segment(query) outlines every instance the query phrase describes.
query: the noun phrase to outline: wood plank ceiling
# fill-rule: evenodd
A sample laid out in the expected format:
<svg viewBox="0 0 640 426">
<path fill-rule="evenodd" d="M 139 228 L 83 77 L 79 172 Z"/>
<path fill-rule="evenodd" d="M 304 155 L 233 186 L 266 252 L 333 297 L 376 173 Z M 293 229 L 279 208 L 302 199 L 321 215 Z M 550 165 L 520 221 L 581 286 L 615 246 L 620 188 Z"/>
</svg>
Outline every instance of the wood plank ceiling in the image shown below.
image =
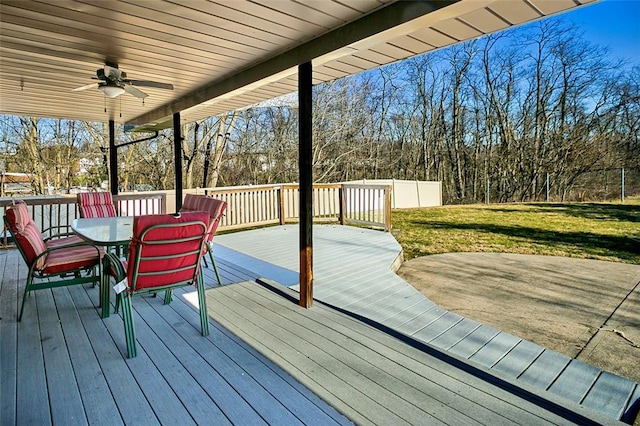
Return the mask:
<svg viewBox="0 0 640 426">
<path fill-rule="evenodd" d="M 158 123 L 180 110 L 182 121 L 189 122 L 249 105 L 297 90 L 297 63 L 313 60 L 315 84 L 352 74 L 583 5 L 593 0 L 481 0 L 401 2 L 390 0 L 193 0 L 189 1 L 167 0 L 38 0 L 0 0 L 0 114 L 60 118 L 99 122 L 111 119 L 123 123 Z M 175 90 L 140 87 L 149 96 L 143 101 L 127 93 L 113 99 L 105 97 L 96 87 L 82 91 L 71 90 L 98 81 L 91 79 L 106 62 L 115 63 L 132 79 L 157 81 L 172 84 Z"/>
</svg>

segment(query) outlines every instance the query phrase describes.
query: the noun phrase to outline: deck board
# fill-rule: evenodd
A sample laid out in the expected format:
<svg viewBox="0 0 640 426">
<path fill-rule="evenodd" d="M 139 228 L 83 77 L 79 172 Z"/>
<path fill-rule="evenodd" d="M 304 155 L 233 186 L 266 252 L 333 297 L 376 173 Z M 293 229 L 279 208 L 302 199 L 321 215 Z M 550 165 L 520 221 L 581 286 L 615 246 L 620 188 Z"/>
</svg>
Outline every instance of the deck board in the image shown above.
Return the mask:
<svg viewBox="0 0 640 426">
<path fill-rule="evenodd" d="M 404 421 L 415 423 L 412 419 L 423 419 L 421 423 L 429 422 L 427 415 L 434 416 L 433 422 L 450 419 L 454 423 L 470 424 L 477 422 L 488 424 L 509 422 L 518 424 L 554 422 L 566 423 L 566 419 L 546 417 L 551 413 L 494 386 L 486 381 L 465 372 L 347 316 L 319 305 L 306 310 L 252 282 L 207 290 L 208 309 L 211 316 L 280 364 L 303 383 L 307 383 L 314 388 L 321 387 L 321 395 L 357 422 L 386 424 Z M 376 339 L 387 341 L 386 354 L 371 344 Z M 386 407 L 393 407 L 395 415 L 391 417 Z M 487 417 L 475 416 L 476 413 L 486 413 Z M 435 404 L 427 401 L 438 398 Z M 468 413 L 474 413 L 473 419 L 468 417 Z M 393 353 L 394 361 L 387 353 Z"/>
<path fill-rule="evenodd" d="M 601 372 L 599 369 L 574 359 L 568 365 L 563 372 L 549 388 L 549 391 L 555 393 L 578 403 L 582 401 L 594 384 Z"/>
<path fill-rule="evenodd" d="M 32 295 L 37 298 L 39 314 L 39 323 L 42 342 L 42 349 L 44 361 L 47 371 L 47 388 L 51 405 L 51 416 L 54 424 L 83 424 L 86 420 L 83 404 L 70 358 L 70 353 L 67 348 L 53 297 L 52 291 L 38 291 Z M 59 309 L 68 311 L 71 305 L 59 304 Z"/>
<path fill-rule="evenodd" d="M 624 414 L 624 410 L 622 410 L 617 402 L 620 399 L 629 399 L 638 385 L 621 379 L 620 377 L 607 372 L 602 372 L 595 384 L 586 396 L 583 402 L 588 406 L 593 407 L 605 413 L 614 418 L 619 418 Z M 638 397 L 636 392 L 635 401 Z"/>
<path fill-rule="evenodd" d="M 286 316 L 276 314 L 277 302 L 265 298 L 251 308 L 259 322 L 255 325 L 259 327 L 262 319 L 274 322 L 280 322 L 283 326 L 275 337 L 288 344 L 295 350 L 310 359 L 329 360 L 320 365 L 335 376 L 342 378 L 341 386 L 367 390 L 367 396 L 376 401 L 383 399 L 388 403 L 383 408 L 393 407 L 394 414 L 411 424 L 416 424 L 422 421 L 434 421 L 433 414 L 439 419 L 448 419 L 455 422 L 473 423 L 472 419 L 452 410 L 429 414 L 415 408 L 421 404 L 432 406 L 436 405 L 430 395 L 434 389 L 419 389 L 411 388 L 388 371 L 394 366 L 389 363 L 381 362 L 381 357 L 372 356 L 371 351 L 364 351 L 345 336 L 338 336 L 339 340 L 332 336 L 327 336 L 326 331 L 313 321 L 305 321 L 306 317 L 297 317 L 293 320 Z M 256 300 L 245 286 L 239 287 L 238 294 L 248 300 Z M 344 385 L 345 378 L 349 378 L 348 385 Z M 394 421 L 390 417 L 383 420 Z M 376 366 L 376 361 L 381 363 Z M 211 297 L 215 297 L 215 292 Z"/>
<path fill-rule="evenodd" d="M 507 333 L 501 332 L 495 336 L 485 345 L 480 348 L 477 352 L 472 355 L 469 359 L 486 367 L 491 368 L 519 343 L 523 339 L 520 339 Z"/>
<path fill-rule="evenodd" d="M 248 311 L 245 306 L 241 305 L 234 310 L 228 307 L 229 298 L 218 295 L 214 298 L 208 298 L 208 308 L 210 313 L 214 312 L 218 314 L 213 318 L 228 319 L 239 319 L 246 328 L 241 334 L 236 328 L 231 327 L 223 321 L 219 321 L 244 339 L 251 338 L 252 345 L 268 357 L 291 373 L 296 373 L 295 365 L 308 363 L 312 368 L 307 380 L 302 382 L 312 388 L 322 397 L 326 397 L 330 393 L 336 395 L 338 399 L 332 401 L 332 405 L 342 412 L 348 411 L 351 405 L 365 407 L 368 415 L 395 421 L 400 421 L 390 410 L 373 402 L 359 391 L 352 392 L 347 383 L 343 382 L 339 375 L 341 365 L 329 365 L 312 361 L 284 341 L 260 328 L 257 324 L 244 317 Z M 280 345 L 277 352 L 270 350 L 266 343 L 272 344 L 277 341 Z M 357 422 L 365 421 L 367 417 L 360 417 L 352 414 L 350 418 Z M 237 315 L 242 315 L 241 319 Z"/>
<path fill-rule="evenodd" d="M 500 331 L 485 326 L 481 326 L 475 329 L 468 335 L 448 349 L 449 351 L 454 354 L 468 359 L 496 336 Z"/>
<path fill-rule="evenodd" d="M 456 325 L 462 321 L 464 318 L 451 312 L 447 312 L 436 321 L 429 324 L 412 335 L 422 341 L 430 343 L 436 338 L 446 333 Z"/>
<path fill-rule="evenodd" d="M 42 420 L 46 422 L 52 422 L 49 406 L 49 395 L 46 383 L 46 375 L 42 343 L 42 338 L 39 326 L 38 310 L 36 308 L 36 297 L 33 293 L 28 299 L 25 308 L 30 310 L 23 315 L 17 343 L 20 354 L 17 361 L 17 415 L 16 424 L 36 424 Z M 33 407 L 27 411 L 19 407 Z"/>
<path fill-rule="evenodd" d="M 429 341 L 433 345 L 444 350 L 448 350 L 480 327 L 480 323 L 466 318 L 461 318 L 463 319 L 444 333 Z"/>
<path fill-rule="evenodd" d="M 118 408 L 104 376 L 101 371 L 100 365 L 96 355 L 91 345 L 90 337 L 86 332 L 81 319 L 75 309 L 73 309 L 74 303 L 67 288 L 55 288 L 53 292 L 56 303 L 65 340 L 74 350 L 68 353 L 87 418 L 99 418 L 112 425 L 122 424 L 122 420 L 118 412 Z M 93 404 L 95 400 L 100 400 L 102 404 Z M 59 309 L 63 306 L 69 308 Z"/>
<path fill-rule="evenodd" d="M 309 424 L 328 422 L 326 416 L 336 415 L 335 411 L 323 411 L 320 400 L 304 391 L 302 387 L 288 376 L 277 375 L 278 368 L 267 363 L 258 362 L 258 357 L 254 352 L 243 349 L 242 345 L 234 343 L 237 338 L 226 331 L 214 325 L 211 329 L 215 341 L 225 341 L 225 346 L 234 347 L 223 352 L 217 348 L 211 348 L 204 344 L 202 339 L 186 336 L 190 343 L 215 370 L 221 378 L 226 378 L 227 383 L 223 383 L 216 390 L 220 395 L 215 397 L 216 401 L 226 401 L 221 407 L 234 424 L 255 424 L 263 419 L 276 419 L 284 417 L 279 413 L 286 409 Z M 184 321 L 191 322 L 193 326 L 199 326 L 198 319 L 192 308 L 179 299 L 173 302 L 174 310 L 170 315 L 162 314 L 169 322 L 173 322 L 176 316 L 182 317 Z M 237 389 L 256 411 L 250 412 L 243 401 L 233 399 L 237 398 L 232 390 Z M 252 366 L 251 377 L 233 361 L 234 360 Z M 333 421 L 339 422 L 345 420 L 334 416 Z M 263 383 L 262 387 L 254 386 L 259 383 Z M 309 400 L 315 403 L 308 405 Z"/>
<path fill-rule="evenodd" d="M 0 272 L 2 279 L 0 283 L 0 318 L 8 318 L 17 312 L 17 275 L 18 269 L 17 262 L 11 262 L 7 263 L 7 259 L 11 257 L 7 250 L 0 250 Z M 0 320 L 0 361 L 2 365 L 1 370 L 13 371 L 17 372 L 17 324 L 4 320 Z M 0 425 L 10 425 L 16 423 L 16 400 L 17 374 L 0 374 L 0 419 Z"/>
<path fill-rule="evenodd" d="M 520 375 L 519 379 L 528 384 L 546 389 L 556 380 L 558 376 L 565 368 L 571 360 L 568 356 L 549 350 L 544 350 L 536 360 Z"/>
<path fill-rule="evenodd" d="M 129 422 L 139 424 L 159 424 L 150 404 L 139 386 L 135 385 L 135 380 L 126 362 L 118 362 L 123 355 L 121 351 L 112 338 L 104 322 L 100 320 L 93 303 L 86 289 L 79 286 L 68 287 L 69 293 L 76 306 L 77 311 L 87 334 L 91 338 L 90 343 L 95 354 L 102 374 L 108 385 L 121 417 Z M 101 398 L 94 401 L 102 401 Z M 102 397 L 107 398 L 106 394 Z"/>
<path fill-rule="evenodd" d="M 497 371 L 515 377 L 519 377 L 522 372 L 536 359 L 539 357 L 543 350 L 541 347 L 525 340 L 522 340 L 491 368 Z"/>
</svg>

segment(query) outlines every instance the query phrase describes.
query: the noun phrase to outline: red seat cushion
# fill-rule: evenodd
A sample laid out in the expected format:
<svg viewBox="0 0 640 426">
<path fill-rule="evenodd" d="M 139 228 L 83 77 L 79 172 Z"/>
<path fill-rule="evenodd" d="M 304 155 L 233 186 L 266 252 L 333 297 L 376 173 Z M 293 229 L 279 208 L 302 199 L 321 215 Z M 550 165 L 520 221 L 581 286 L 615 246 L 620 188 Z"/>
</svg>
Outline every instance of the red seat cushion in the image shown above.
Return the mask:
<svg viewBox="0 0 640 426">
<path fill-rule="evenodd" d="M 49 248 L 67 245 L 80 243 L 85 241 L 83 239 L 77 236 L 73 235 L 74 236 L 67 236 L 69 237 L 51 239 L 46 241 L 46 247 Z"/>
<path fill-rule="evenodd" d="M 176 284 L 187 281 L 192 281 L 197 276 L 199 265 L 199 255 L 197 251 L 206 233 L 209 221 L 209 213 L 201 212 L 183 212 L 179 216 L 167 215 L 155 215 L 141 216 L 134 218 L 133 229 L 133 237 L 129 247 L 127 274 L 130 286 L 133 291 Z M 150 227 L 156 225 L 180 225 L 189 222 L 202 222 L 205 227 L 204 231 L 201 225 L 193 224 L 155 228 L 145 232 Z M 197 236 L 203 237 L 185 241 L 179 240 Z"/>
<path fill-rule="evenodd" d="M 78 246 L 57 249 L 52 251 L 47 255 L 44 267 L 43 272 L 47 274 L 56 274 L 81 268 L 87 268 L 99 264 L 101 251 L 94 246 L 86 245 Z"/>
</svg>

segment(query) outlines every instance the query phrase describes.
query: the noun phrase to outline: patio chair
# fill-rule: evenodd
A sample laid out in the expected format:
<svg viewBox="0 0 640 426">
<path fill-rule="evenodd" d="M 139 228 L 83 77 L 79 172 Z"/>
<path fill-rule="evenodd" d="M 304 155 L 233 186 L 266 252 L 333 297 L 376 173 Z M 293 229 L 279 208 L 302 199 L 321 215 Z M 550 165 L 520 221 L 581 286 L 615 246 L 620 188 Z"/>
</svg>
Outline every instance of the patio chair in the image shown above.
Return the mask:
<svg viewBox="0 0 640 426">
<path fill-rule="evenodd" d="M 77 202 L 79 209 L 80 218 L 111 217 L 115 217 L 117 214 L 113 201 L 111 192 L 83 192 L 77 194 Z"/>
<path fill-rule="evenodd" d="M 4 218 L 5 225 L 10 232 L 17 247 L 28 268 L 27 278 L 20 311 L 18 317 L 18 322 L 22 319 L 26 298 L 31 291 L 64 286 L 88 283 L 96 284 L 100 281 L 102 249 L 68 233 L 53 234 L 46 239 L 29 214 L 27 206 L 24 202 L 16 202 L 6 210 Z M 46 232 L 53 232 L 53 228 Z"/>
<path fill-rule="evenodd" d="M 201 323 L 201 331 L 203 336 L 209 335 L 209 328 L 204 289 L 204 283 L 200 264 L 205 248 L 209 219 L 209 215 L 204 212 L 187 212 L 177 215 L 152 215 L 135 217 L 133 224 L 133 235 L 129 248 L 128 260 L 124 263 L 113 253 L 105 254 L 104 261 L 105 281 L 102 285 L 108 285 L 107 273 L 116 279 L 116 313 L 122 305 L 127 352 L 129 359 L 137 355 L 136 342 L 131 300 L 133 295 L 153 295 L 160 291 L 165 291 L 165 305 L 170 302 L 172 289 L 195 284 L 197 289 Z M 100 303 L 109 303 L 105 299 Z"/>
<path fill-rule="evenodd" d="M 210 218 L 208 234 L 208 238 L 206 244 L 206 248 L 214 270 L 218 282 L 221 286 L 221 281 L 215 260 L 213 254 L 213 238 L 222 217 L 227 207 L 227 202 L 208 196 L 204 195 L 186 194 L 183 205 L 180 211 L 182 212 L 191 211 L 204 211 L 209 213 Z M 205 265 L 206 267 L 206 258 L 204 258 Z"/>
</svg>

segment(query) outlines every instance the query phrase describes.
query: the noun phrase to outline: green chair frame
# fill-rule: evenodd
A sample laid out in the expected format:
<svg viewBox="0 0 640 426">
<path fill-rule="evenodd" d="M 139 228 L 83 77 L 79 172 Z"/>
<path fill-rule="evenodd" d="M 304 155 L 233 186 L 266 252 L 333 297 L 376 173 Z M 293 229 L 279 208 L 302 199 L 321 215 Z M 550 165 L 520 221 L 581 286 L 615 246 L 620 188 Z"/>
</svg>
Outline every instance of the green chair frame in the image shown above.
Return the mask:
<svg viewBox="0 0 640 426">
<path fill-rule="evenodd" d="M 47 249 L 41 253 L 30 263 L 21 245 L 16 243 L 18 249 L 25 263 L 29 267 L 21 307 L 18 316 L 18 322 L 21 322 L 27 297 L 32 291 L 51 288 L 90 283 L 94 286 L 100 282 L 102 276 L 101 263 L 97 260 L 96 265 L 89 267 L 70 268 L 58 273 L 47 273 L 37 268 L 39 261 L 47 256 L 52 252 L 59 250 L 67 250 L 74 247 L 87 246 L 95 248 L 99 260 L 102 253 L 102 249 L 90 243 L 74 239 L 73 243 L 55 246 Z M 44 239 L 45 242 L 50 240 L 72 236 L 72 233 L 61 233 L 50 236 Z M 15 237 L 6 216 L 3 216 L 5 227 L 11 234 L 15 241 Z M 58 227 L 48 228 L 45 232 L 51 231 L 54 229 L 63 229 L 68 227 Z"/>
</svg>

